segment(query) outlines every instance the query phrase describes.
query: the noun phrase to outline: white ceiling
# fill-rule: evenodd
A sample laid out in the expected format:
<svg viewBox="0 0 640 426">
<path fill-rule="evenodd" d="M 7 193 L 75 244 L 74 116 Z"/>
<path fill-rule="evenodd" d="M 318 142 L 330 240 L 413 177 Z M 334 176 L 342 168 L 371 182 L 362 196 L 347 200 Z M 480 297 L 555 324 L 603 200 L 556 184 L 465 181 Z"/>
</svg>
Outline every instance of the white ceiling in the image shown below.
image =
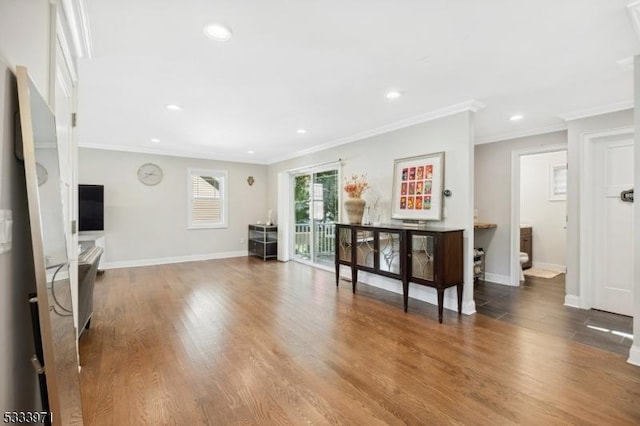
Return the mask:
<svg viewBox="0 0 640 426">
<path fill-rule="evenodd" d="M 86 146 L 267 164 L 303 153 L 473 105 L 485 105 L 476 115 L 476 141 L 480 143 L 567 127 L 561 116 L 625 109 L 632 105 L 633 72 L 617 63 L 640 52 L 626 0 L 427 0 L 399 1 L 367 0 L 318 1 L 288 0 L 86 0 L 93 48 L 91 58 L 79 60 L 79 142 Z M 235 36 L 227 43 L 214 42 L 203 35 L 203 25 L 219 21 L 231 27 Z M 391 102 L 383 95 L 392 88 L 404 92 L 401 98 Z M 165 109 L 170 102 L 184 107 L 177 113 Z M 507 118 L 518 112 L 526 117 L 515 123 Z M 309 133 L 295 133 L 301 127 Z"/>
</svg>

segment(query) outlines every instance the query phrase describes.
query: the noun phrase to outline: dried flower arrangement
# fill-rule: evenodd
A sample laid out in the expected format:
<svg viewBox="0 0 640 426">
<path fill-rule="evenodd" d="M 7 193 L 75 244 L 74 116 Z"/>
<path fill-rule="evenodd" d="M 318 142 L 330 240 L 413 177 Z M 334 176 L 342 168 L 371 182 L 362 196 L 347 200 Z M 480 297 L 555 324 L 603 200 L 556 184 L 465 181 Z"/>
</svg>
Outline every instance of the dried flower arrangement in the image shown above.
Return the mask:
<svg viewBox="0 0 640 426">
<path fill-rule="evenodd" d="M 353 174 L 350 179 L 346 180 L 343 189 L 348 194 L 349 198 L 360 198 L 362 194 L 369 186 L 366 180 L 366 175 L 362 174 L 359 175 Z"/>
</svg>

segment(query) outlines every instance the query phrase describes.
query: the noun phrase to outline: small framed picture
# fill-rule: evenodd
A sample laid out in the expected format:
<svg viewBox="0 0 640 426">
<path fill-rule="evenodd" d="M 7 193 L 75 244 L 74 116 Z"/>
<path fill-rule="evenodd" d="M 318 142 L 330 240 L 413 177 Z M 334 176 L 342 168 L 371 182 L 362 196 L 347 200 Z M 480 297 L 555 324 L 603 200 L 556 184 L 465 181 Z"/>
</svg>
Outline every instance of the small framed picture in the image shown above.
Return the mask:
<svg viewBox="0 0 640 426">
<path fill-rule="evenodd" d="M 437 221 L 442 220 L 442 216 L 444 180 L 444 152 L 443 152 L 394 160 L 394 168 L 392 198 L 392 219 L 418 220 L 432 220 Z"/>
</svg>

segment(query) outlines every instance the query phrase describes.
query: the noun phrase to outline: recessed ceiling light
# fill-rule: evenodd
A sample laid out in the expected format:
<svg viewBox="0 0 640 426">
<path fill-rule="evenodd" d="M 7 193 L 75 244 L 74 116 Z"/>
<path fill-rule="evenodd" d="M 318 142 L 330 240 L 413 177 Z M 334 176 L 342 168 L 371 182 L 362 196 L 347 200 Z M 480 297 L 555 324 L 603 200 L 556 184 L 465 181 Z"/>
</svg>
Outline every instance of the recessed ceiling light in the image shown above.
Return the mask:
<svg viewBox="0 0 640 426">
<path fill-rule="evenodd" d="M 169 110 L 174 111 L 182 111 L 183 108 L 178 105 L 174 104 L 169 104 L 165 107 Z"/>
<path fill-rule="evenodd" d="M 212 23 L 205 26 L 203 30 L 206 36 L 216 41 L 227 41 L 231 39 L 233 34 L 230 28 L 222 24 L 218 23 Z"/>
<path fill-rule="evenodd" d="M 518 115 L 513 115 L 508 119 L 511 121 L 518 121 L 523 119 L 524 117 L 523 115 L 517 114 Z"/>
<path fill-rule="evenodd" d="M 297 130 L 296 133 L 301 134 L 306 134 L 307 132 L 307 130 L 305 129 L 301 128 Z"/>
<path fill-rule="evenodd" d="M 151 138 L 151 142 L 155 143 L 159 143 L 160 141 L 160 139 L 156 138 Z"/>
<path fill-rule="evenodd" d="M 250 154 L 254 154 L 256 152 L 252 150 L 250 150 L 246 153 Z"/>
<path fill-rule="evenodd" d="M 401 97 L 402 96 L 402 92 L 398 91 L 390 91 L 386 93 L 385 97 L 390 100 L 397 99 Z"/>
</svg>

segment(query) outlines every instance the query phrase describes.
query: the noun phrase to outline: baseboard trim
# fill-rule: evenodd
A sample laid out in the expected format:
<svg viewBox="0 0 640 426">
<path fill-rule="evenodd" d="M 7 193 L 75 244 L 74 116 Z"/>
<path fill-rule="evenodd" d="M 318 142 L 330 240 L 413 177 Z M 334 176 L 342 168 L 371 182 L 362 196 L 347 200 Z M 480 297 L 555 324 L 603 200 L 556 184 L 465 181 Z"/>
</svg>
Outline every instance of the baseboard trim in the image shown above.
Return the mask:
<svg viewBox="0 0 640 426">
<path fill-rule="evenodd" d="M 484 280 L 488 282 L 499 284 L 503 285 L 512 286 L 511 282 L 510 281 L 510 276 L 491 273 L 485 273 L 484 276 Z"/>
<path fill-rule="evenodd" d="M 564 306 L 572 307 L 581 309 L 581 300 L 579 296 L 571 295 L 566 293 L 565 297 Z"/>
<path fill-rule="evenodd" d="M 532 266 L 533 268 L 542 269 L 550 271 L 562 273 L 566 273 L 566 265 L 555 264 L 547 263 L 537 262 L 533 261 Z"/>
<path fill-rule="evenodd" d="M 381 276 L 360 271 L 358 274 L 358 282 L 399 294 L 402 294 L 402 283 L 401 281 L 388 278 Z M 435 289 L 428 287 L 410 283 L 409 292 L 409 298 L 426 302 L 437 306 L 437 293 Z M 457 312 L 458 307 L 457 300 L 457 292 L 455 286 L 445 290 L 445 294 L 443 306 L 445 309 Z M 471 315 L 476 313 L 475 300 L 467 301 L 463 300 L 462 309 L 462 313 L 466 315 Z M 345 275 L 342 270 L 340 275 L 342 279 L 350 281 L 350 275 Z"/>
<path fill-rule="evenodd" d="M 160 265 L 186 262 L 210 260 L 238 257 L 245 257 L 249 255 L 247 250 L 242 251 L 214 253 L 195 255 L 181 256 L 160 258 L 132 260 L 128 261 L 105 262 L 101 267 L 104 269 L 115 269 L 131 267 L 136 267 Z"/>
<path fill-rule="evenodd" d="M 462 313 L 466 315 L 471 315 L 476 313 L 476 307 L 475 300 L 465 301 L 463 299 L 462 309 Z"/>
<path fill-rule="evenodd" d="M 640 367 L 640 346 L 634 345 L 630 348 L 629 357 L 627 361 L 627 362 L 633 365 L 638 366 Z"/>
</svg>

